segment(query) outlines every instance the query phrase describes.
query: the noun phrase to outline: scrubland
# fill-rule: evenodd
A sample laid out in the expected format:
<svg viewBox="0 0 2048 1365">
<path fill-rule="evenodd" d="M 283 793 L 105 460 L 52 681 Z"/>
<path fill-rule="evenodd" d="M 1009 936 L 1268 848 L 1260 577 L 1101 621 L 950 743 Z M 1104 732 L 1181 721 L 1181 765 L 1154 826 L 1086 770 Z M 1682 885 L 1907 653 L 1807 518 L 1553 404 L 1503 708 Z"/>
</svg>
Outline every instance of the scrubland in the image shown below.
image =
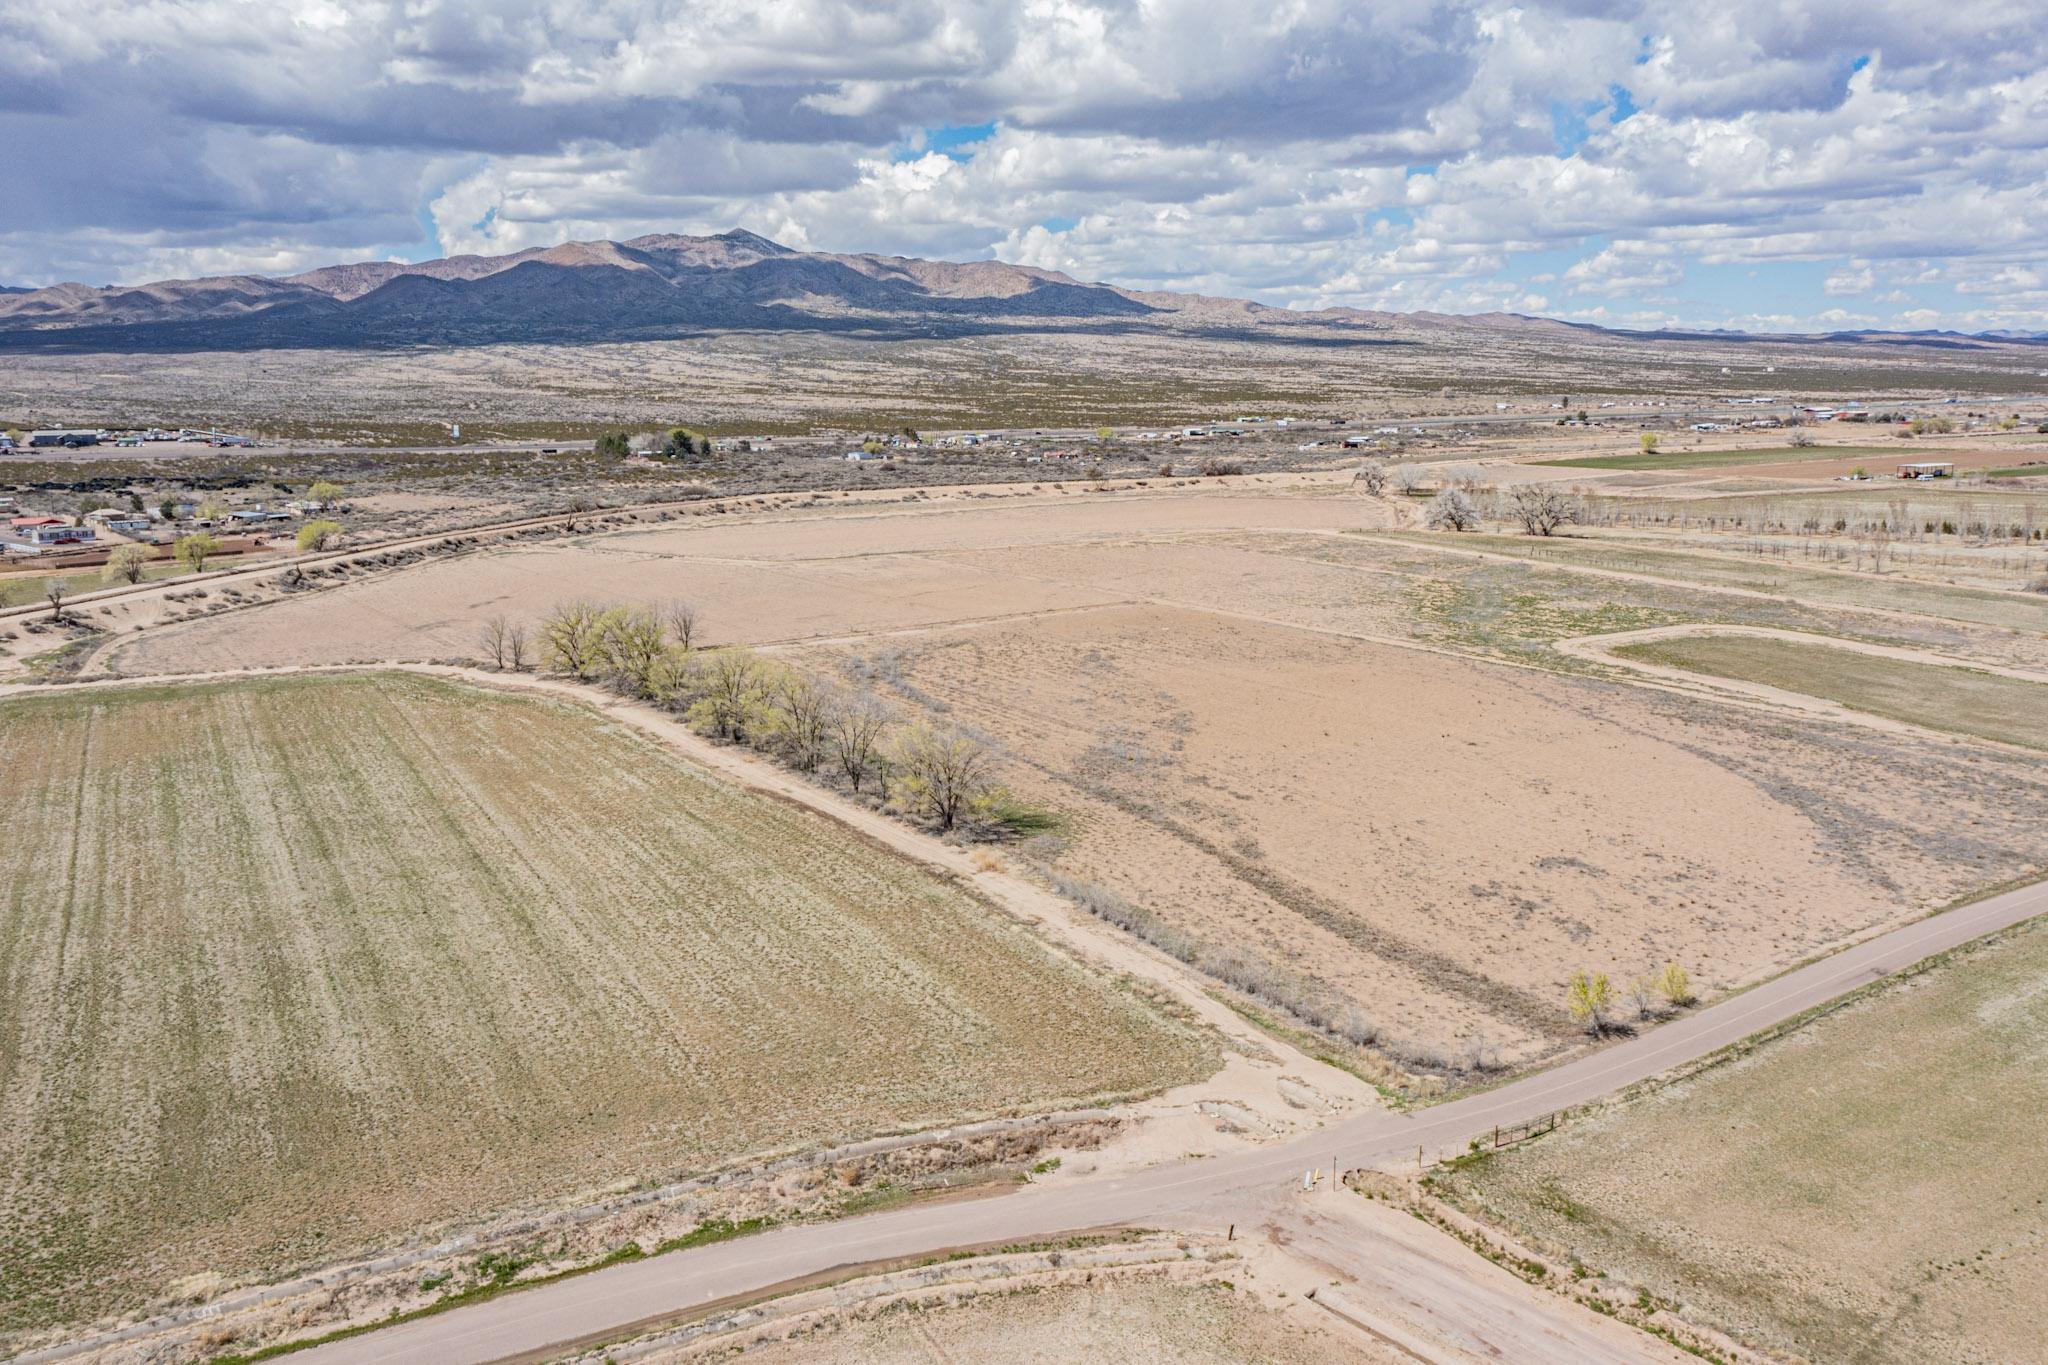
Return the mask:
<svg viewBox="0 0 2048 1365">
<path fill-rule="evenodd" d="M 1 816 L 17 843 L 0 932 L 0 1328 L 10 1336 L 380 1247 L 427 1230 L 614 1186 L 716 1168 L 741 1157 L 984 1115 L 1084 1104 L 1194 1079 L 1213 1068 L 1207 1043 L 1059 956 L 959 891 L 803 812 L 737 790 L 581 708 L 397 674 L 74 691 L 0 703 Z"/>
<path fill-rule="evenodd" d="M 2048 1334 L 2048 1148 L 2039 1119 L 2048 1101 L 2048 930 L 2035 923 L 1961 952 L 1698 1074 L 1568 1125 L 1528 1146 L 1474 1160 L 1439 1182 L 1455 1200 L 1597 1271 L 1644 1287 L 1654 1298 L 1777 1354 L 1818 1361 L 1925 1362 L 2033 1360 Z"/>
</svg>

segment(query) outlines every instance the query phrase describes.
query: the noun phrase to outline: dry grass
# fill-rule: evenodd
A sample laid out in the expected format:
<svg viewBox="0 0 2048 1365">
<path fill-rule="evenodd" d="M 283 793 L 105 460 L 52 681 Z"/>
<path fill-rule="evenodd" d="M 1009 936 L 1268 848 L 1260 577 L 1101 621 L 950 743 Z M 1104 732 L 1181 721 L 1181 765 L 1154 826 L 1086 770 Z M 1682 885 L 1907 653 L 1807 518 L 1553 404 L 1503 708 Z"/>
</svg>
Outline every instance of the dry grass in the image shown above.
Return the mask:
<svg viewBox="0 0 2048 1365">
<path fill-rule="evenodd" d="M 2037 748 L 2048 748 L 2048 686 L 1964 668 L 1912 662 L 1834 648 L 1822 642 L 1808 643 L 1752 636 L 1708 635 L 1655 640 L 1618 647 L 1619 655 L 1718 677 L 1737 679 L 1832 700 L 1851 708 L 1925 727 Z"/>
<path fill-rule="evenodd" d="M 0 817 L 15 839 L 0 947 L 0 1331 L 80 1320 L 135 1306 L 188 1275 L 265 1276 L 465 1218 L 833 1139 L 1145 1091 L 1205 1073 L 1206 1047 L 948 887 L 798 811 L 739 792 L 579 708 L 393 674 L 74 693 L 0 706 Z"/>
<path fill-rule="evenodd" d="M 1532 1146 L 1486 1159 L 1450 1178 L 1460 1199 L 1775 1351 L 1808 1359 L 1906 1363 L 2037 1359 L 2048 1329 L 2048 1081 L 2048 933 L 2038 922 L 1760 1047 L 1749 1055 L 1562 1130 Z"/>
</svg>

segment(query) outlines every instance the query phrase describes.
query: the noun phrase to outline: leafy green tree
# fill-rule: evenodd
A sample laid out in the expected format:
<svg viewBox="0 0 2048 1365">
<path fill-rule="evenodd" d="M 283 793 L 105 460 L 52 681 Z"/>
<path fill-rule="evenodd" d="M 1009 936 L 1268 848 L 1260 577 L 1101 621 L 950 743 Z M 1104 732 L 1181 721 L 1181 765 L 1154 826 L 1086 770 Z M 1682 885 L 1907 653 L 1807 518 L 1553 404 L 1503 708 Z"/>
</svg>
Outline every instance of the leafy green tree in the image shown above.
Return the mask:
<svg viewBox="0 0 2048 1365">
<path fill-rule="evenodd" d="M 302 552 L 320 551 L 329 548 L 342 534 L 343 528 L 340 523 L 329 519 L 317 519 L 305 523 L 297 533 L 296 541 L 297 549 Z"/>
<path fill-rule="evenodd" d="M 966 733 L 919 723 L 908 727 L 898 736 L 892 757 L 896 774 L 896 800 L 907 810 L 935 821 L 942 830 L 952 830 L 962 817 L 987 807 L 996 791 L 992 774 L 994 756 L 985 744 Z"/>
<path fill-rule="evenodd" d="M 1660 443 L 1660 436 L 1655 433 L 1645 432 L 1640 435 L 1639 443 L 1642 453 L 1650 454 L 1656 451 Z"/>
<path fill-rule="evenodd" d="M 199 531 L 178 539 L 174 545 L 174 553 L 194 574 L 203 572 L 208 559 L 219 551 L 219 541 L 208 531 Z"/>
<path fill-rule="evenodd" d="M 699 698 L 685 714 L 690 723 L 723 739 L 744 741 L 762 718 L 766 700 L 767 671 L 758 657 L 746 649 L 731 647 L 699 652 L 691 656 Z"/>
<path fill-rule="evenodd" d="M 597 455 L 619 458 L 627 456 L 630 452 L 630 437 L 628 433 L 620 431 L 602 433 L 594 443 L 594 450 Z"/>
<path fill-rule="evenodd" d="M 343 486 L 337 483 L 325 480 L 320 480 L 313 483 L 306 491 L 306 500 L 316 504 L 323 511 L 339 501 L 344 496 L 345 490 Z"/>
</svg>

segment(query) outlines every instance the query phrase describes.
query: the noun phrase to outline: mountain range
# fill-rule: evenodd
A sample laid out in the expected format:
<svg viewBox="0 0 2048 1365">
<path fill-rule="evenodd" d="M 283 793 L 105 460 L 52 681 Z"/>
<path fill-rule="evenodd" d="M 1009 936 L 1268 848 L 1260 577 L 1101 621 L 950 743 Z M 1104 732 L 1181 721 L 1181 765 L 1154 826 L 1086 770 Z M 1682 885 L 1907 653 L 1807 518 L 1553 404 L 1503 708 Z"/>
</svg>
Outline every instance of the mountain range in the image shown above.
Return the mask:
<svg viewBox="0 0 2048 1365">
<path fill-rule="evenodd" d="M 26 290 L 0 287 L 0 351 L 169 351 L 440 346 L 522 342 L 583 343 L 662 339 L 725 331 L 828 330 L 884 337 L 955 336 L 980 332 L 1161 329 L 1276 337 L 1307 326 L 1339 343 L 1374 344 L 1365 333 L 1446 328 L 1601 330 L 1502 313 L 1460 317 L 1337 309 L 1311 313 L 1198 295 L 1135 291 L 993 260 L 957 263 L 875 255 L 800 252 L 744 230 L 708 236 L 657 234 L 622 241 L 573 242 L 500 256 L 456 256 L 416 263 L 388 261 L 333 265 L 282 278 L 242 275 L 100 287 L 71 283 Z M 2043 341 L 2034 337 L 1858 332 L 1803 339 L 1959 347 Z M 1740 334 L 1665 331 L 1640 337 L 1734 341 Z"/>
</svg>

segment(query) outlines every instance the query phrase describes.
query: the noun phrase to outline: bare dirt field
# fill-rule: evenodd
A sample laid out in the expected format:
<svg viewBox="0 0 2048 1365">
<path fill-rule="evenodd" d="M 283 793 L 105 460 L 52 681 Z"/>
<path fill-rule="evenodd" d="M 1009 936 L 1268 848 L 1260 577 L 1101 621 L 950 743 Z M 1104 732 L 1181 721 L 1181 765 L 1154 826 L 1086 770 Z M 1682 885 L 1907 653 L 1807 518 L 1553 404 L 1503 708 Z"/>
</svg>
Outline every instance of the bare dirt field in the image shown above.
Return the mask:
<svg viewBox="0 0 2048 1365">
<path fill-rule="evenodd" d="M 879 690 L 903 711 L 968 725 L 1001 745 L 1007 782 L 1066 826 L 1031 855 L 1067 877 L 1108 888 L 1211 944 L 1240 946 L 1350 998 L 1382 1030 L 1391 1053 L 1452 1073 L 1535 1060 L 1578 1043 L 1561 1005 L 1564 979 L 1581 966 L 1632 976 L 1675 958 L 1715 991 L 2048 860 L 2048 776 L 2028 758 L 1916 736 L 1836 729 L 1633 685 L 1634 674 L 1560 652 L 1558 642 L 1619 629 L 1728 620 L 1822 632 L 1874 631 L 1966 658 L 2017 655 L 2025 640 L 1939 616 L 2038 617 L 2032 599 L 1814 571 L 1798 574 L 1702 555 L 1651 556 L 1590 542 L 1539 542 L 1556 565 L 1505 558 L 1540 547 L 1534 538 L 1386 536 L 1397 508 L 1329 483 L 1060 493 L 756 511 L 428 563 L 259 607 L 117 636 L 97 665 L 132 673 L 475 654 L 477 622 L 496 611 L 534 621 L 563 597 L 699 601 L 710 640 L 759 644 Z M 1852 617 L 1833 603 L 1877 604 L 1911 590 L 1925 617 Z M 1583 547 L 1610 565 L 1598 574 L 1568 570 Z"/>
<path fill-rule="evenodd" d="M 881 669 L 905 706 L 940 698 L 949 717 L 1002 739 L 1022 794 L 1069 817 L 1062 873 L 1105 885 L 1208 941 L 1241 944 L 1337 988 L 1363 1007 L 1395 1044 L 1462 1060 L 1479 1051 L 1515 1063 L 1572 1045 L 1575 1035 L 1559 1004 L 1565 976 L 1581 965 L 1632 977 L 1667 959 L 1688 964 L 1710 992 L 1751 979 L 1817 948 L 1970 888 L 1994 868 L 2009 875 L 2046 852 L 2029 827 L 2048 795 L 2039 767 L 2016 762 L 2007 799 L 1971 798 L 1969 835 L 1955 829 L 1955 757 L 1930 744 L 1876 734 L 1822 735 L 1708 704 L 1210 614 L 1151 606 L 1049 616 L 896 643 Z"/>
<path fill-rule="evenodd" d="M 1031 572 L 1029 561 L 1041 546 L 1099 544 L 1248 525 L 1337 529 L 1385 523 L 1385 511 L 1361 499 L 1282 490 L 1096 495 L 1076 485 L 966 502 L 829 505 L 805 512 L 747 515 L 453 560 L 228 617 L 179 625 L 122 643 L 109 658 L 114 667 L 133 673 L 470 655 L 480 620 L 494 612 L 532 621 L 568 597 L 655 602 L 681 596 L 699 604 L 711 642 L 747 644 L 886 630 L 1128 600 L 1116 582 L 1072 583 Z M 1023 552 L 981 569 L 966 551 L 998 555 L 1009 548 Z"/>
<path fill-rule="evenodd" d="M 8 1335 L 133 1307 L 184 1281 L 184 1292 L 338 1257 L 470 1218 L 849 1137 L 1148 1092 L 1213 1070 L 1209 1044 L 1053 952 L 963 893 L 805 813 L 737 790 L 582 708 L 393 674 L 67 692 L 0 703 L 1 817 L 17 842 L 0 939 L 0 1325 Z"/>
<path fill-rule="evenodd" d="M 1186 1284 L 1140 1281 L 1038 1289 L 978 1297 L 953 1307 L 903 1309 L 792 1341 L 748 1350 L 739 1357 L 753 1365 L 789 1365 L 828 1358 L 853 1365 L 908 1365 L 954 1361 L 1065 1362 L 1080 1360 L 1126 1365 L 1173 1362 L 1179 1365 L 1233 1365 L 1250 1360 L 1275 1365 L 1315 1365 L 1320 1362 L 1390 1362 L 1407 1358 L 1390 1347 L 1375 1350 L 1294 1314 L 1286 1316 L 1253 1300 L 1249 1293 L 1224 1283 Z"/>
<path fill-rule="evenodd" d="M 2035 1360 L 2048 1333 L 2048 1150 L 2040 1122 L 2048 1095 L 2048 929 L 2037 922 L 1971 949 L 1700 1074 L 1571 1124 L 1530 1146 L 1480 1159 L 1446 1178 L 1452 1196 L 1491 1217 L 1773 1352 L 1816 1361 L 1958 1362 Z"/>
</svg>

